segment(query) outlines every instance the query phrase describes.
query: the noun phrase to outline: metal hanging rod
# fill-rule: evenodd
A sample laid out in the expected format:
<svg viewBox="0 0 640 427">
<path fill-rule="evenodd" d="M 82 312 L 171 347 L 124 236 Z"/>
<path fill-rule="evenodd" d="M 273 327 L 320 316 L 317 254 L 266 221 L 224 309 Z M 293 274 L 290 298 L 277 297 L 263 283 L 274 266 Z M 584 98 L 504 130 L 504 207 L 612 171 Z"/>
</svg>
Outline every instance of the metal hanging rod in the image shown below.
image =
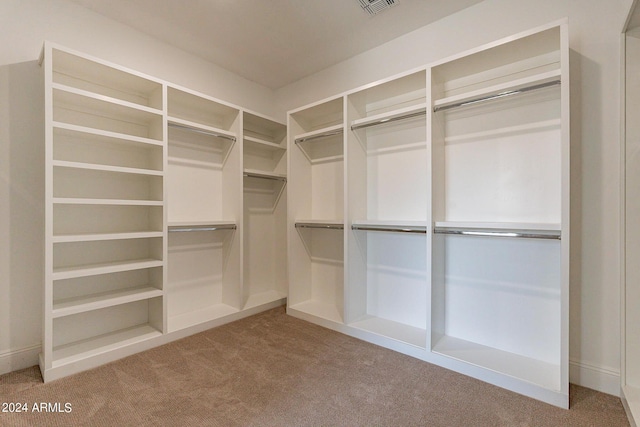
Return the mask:
<svg viewBox="0 0 640 427">
<path fill-rule="evenodd" d="M 230 230 L 234 230 L 238 227 L 234 224 L 221 224 L 223 225 L 199 226 L 173 226 L 169 227 L 169 232 L 184 232 L 205 231 Z"/>
<path fill-rule="evenodd" d="M 202 129 L 192 127 L 185 125 L 169 122 L 168 125 L 170 127 L 186 130 L 191 132 L 203 134 L 229 140 L 233 142 L 236 142 L 236 137 L 228 135 L 213 131 Z"/>
<path fill-rule="evenodd" d="M 443 111 L 451 109 L 470 105 L 483 102 L 510 96 L 520 94 L 561 84 L 561 80 L 556 80 L 525 87 L 518 89 L 505 91 L 495 94 L 471 99 L 452 104 L 434 107 L 432 111 L 436 112 Z"/>
<path fill-rule="evenodd" d="M 370 225 L 362 225 L 354 224 L 351 226 L 352 230 L 367 231 L 393 232 L 405 233 L 409 233 L 426 234 L 426 226 L 404 226 Z"/>
<path fill-rule="evenodd" d="M 351 125 L 351 130 L 355 130 L 388 123 L 407 119 L 426 115 L 426 110 L 422 111 L 414 112 L 395 117 L 386 118 L 382 118 L 376 121 L 359 124 Z"/>
<path fill-rule="evenodd" d="M 304 228 L 327 229 L 333 229 L 340 230 L 344 229 L 344 225 L 343 224 L 335 223 L 310 223 L 298 222 L 300 223 L 295 223 L 295 228 Z"/>
<path fill-rule="evenodd" d="M 333 130 L 314 135 L 313 135 L 306 137 L 300 137 L 295 139 L 295 143 L 298 144 L 304 142 L 306 142 L 318 139 L 327 138 L 333 136 L 338 135 L 343 133 L 343 129 L 336 129 L 338 130 Z"/>
<path fill-rule="evenodd" d="M 486 230 L 478 229 L 474 230 L 470 229 L 448 228 L 434 228 L 434 234 L 463 235 L 467 236 L 490 237 L 526 238 L 539 239 L 560 240 L 561 236 L 559 231 L 550 231 L 546 232 L 538 231 L 527 231 L 505 230 Z"/>
<path fill-rule="evenodd" d="M 257 178 L 273 180 L 277 181 L 286 182 L 287 178 L 285 177 L 263 174 L 252 172 L 244 172 L 244 176 L 246 177 Z"/>
</svg>

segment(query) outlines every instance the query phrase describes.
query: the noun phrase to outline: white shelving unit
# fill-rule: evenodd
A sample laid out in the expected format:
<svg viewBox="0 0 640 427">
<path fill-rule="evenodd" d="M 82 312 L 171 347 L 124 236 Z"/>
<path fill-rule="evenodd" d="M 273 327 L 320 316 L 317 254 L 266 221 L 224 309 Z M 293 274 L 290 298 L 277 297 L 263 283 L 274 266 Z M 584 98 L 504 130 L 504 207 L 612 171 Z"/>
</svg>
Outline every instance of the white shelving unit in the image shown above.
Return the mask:
<svg viewBox="0 0 640 427">
<path fill-rule="evenodd" d="M 164 315 L 164 171 L 163 85 L 158 81 L 87 58 L 47 42 L 44 49 L 46 139 L 45 262 L 42 370 L 45 381 L 75 370 L 74 364 L 109 351 L 120 353 L 125 346 L 142 343 L 165 332 Z"/>
<path fill-rule="evenodd" d="M 237 319 L 283 304 L 287 295 L 286 268 L 286 160 L 286 126 L 211 97 L 100 60 L 48 42 L 43 47 L 46 112 L 46 200 L 45 270 L 42 354 L 40 364 L 45 382 L 77 372 Z"/>
<path fill-rule="evenodd" d="M 556 26 L 441 63 L 431 68 L 431 95 L 430 108 L 433 184 L 433 210 L 431 345 L 434 352 L 475 367 L 472 375 L 482 378 L 485 371 L 495 372 L 522 383 L 517 392 L 533 384 L 546 401 L 568 408 L 568 315 L 569 215 L 568 58 L 566 26 Z"/>
<path fill-rule="evenodd" d="M 556 23 L 483 46 L 442 61 L 349 91 L 341 96 L 289 112 L 290 150 L 289 216 L 290 250 L 290 314 L 562 407 L 568 407 L 569 184 L 569 92 L 567 24 Z M 329 263 L 325 254 L 334 254 Z M 340 165 L 328 170 L 338 160 Z"/>
<path fill-rule="evenodd" d="M 289 290 L 288 311 L 309 315 L 342 325 L 344 318 L 344 121 L 344 102 L 342 97 L 320 103 L 294 112 L 289 115 L 288 129 L 289 133 L 289 216 L 288 223 L 289 245 L 289 281 L 291 285 Z"/>
<path fill-rule="evenodd" d="M 239 312 L 241 308 L 241 242 L 237 229 L 242 217 L 241 182 L 240 172 L 241 150 L 237 140 L 242 131 L 240 110 L 186 89 L 169 86 L 167 103 L 168 119 L 168 167 L 167 171 L 168 203 L 168 326 L 169 332 L 181 330 Z"/>
<path fill-rule="evenodd" d="M 277 301 L 284 302 L 287 294 L 286 232 L 287 199 L 285 190 L 287 181 L 286 170 L 286 125 L 256 114 L 244 112 L 243 121 L 243 174 L 244 178 L 243 191 L 243 250 L 244 256 L 243 307 L 250 308 L 264 303 Z"/>
<path fill-rule="evenodd" d="M 347 323 L 353 327 L 426 349 L 428 283 L 427 278 L 427 239 L 428 197 L 426 111 L 426 72 L 421 70 L 351 94 L 347 96 L 349 130 L 347 138 L 348 156 L 348 218 L 352 228 L 347 232 L 348 263 Z"/>
</svg>

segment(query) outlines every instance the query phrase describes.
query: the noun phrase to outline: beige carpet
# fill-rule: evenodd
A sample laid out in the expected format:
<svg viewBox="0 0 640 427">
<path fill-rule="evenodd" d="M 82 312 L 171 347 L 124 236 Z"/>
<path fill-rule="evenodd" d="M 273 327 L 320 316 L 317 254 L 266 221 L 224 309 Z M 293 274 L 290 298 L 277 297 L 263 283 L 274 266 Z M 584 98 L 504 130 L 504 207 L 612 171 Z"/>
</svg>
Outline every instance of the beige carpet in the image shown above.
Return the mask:
<svg viewBox="0 0 640 427">
<path fill-rule="evenodd" d="M 571 386 L 571 409 L 567 411 L 542 403 L 414 359 L 287 316 L 282 307 L 82 373 L 43 385 L 37 367 L 0 376 L 0 402 L 20 402 L 29 405 L 29 413 L 0 414 L 0 426 L 348 426 L 628 426 L 620 399 L 577 386 Z M 72 407 L 69 413 L 31 413 L 33 403 L 58 403 L 63 411 L 67 402 Z"/>
</svg>

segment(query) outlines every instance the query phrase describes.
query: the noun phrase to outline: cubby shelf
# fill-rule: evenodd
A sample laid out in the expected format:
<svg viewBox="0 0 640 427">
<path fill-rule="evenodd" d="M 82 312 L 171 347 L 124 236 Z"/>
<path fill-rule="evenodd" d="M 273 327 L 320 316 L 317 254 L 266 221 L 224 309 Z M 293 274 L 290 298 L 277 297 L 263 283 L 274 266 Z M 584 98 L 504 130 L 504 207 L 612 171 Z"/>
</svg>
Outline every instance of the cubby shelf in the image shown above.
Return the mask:
<svg viewBox="0 0 640 427">
<path fill-rule="evenodd" d="M 520 355 L 445 335 L 436 339 L 436 343 L 433 347 L 432 351 L 470 364 L 497 372 L 555 391 L 560 391 L 560 365 Z"/>
<path fill-rule="evenodd" d="M 117 350 L 127 346 L 162 336 L 162 332 L 152 326 L 147 324 L 143 324 L 120 330 L 77 342 L 56 347 L 53 348 L 53 363 L 52 367 L 56 368 L 81 361 L 91 357 Z"/>
<path fill-rule="evenodd" d="M 108 172 L 123 173 L 153 176 L 163 176 L 163 171 L 152 170 L 133 168 L 112 166 L 68 161 L 58 160 L 54 160 L 51 164 L 55 167 L 89 170 Z"/>
<path fill-rule="evenodd" d="M 139 144 L 143 146 L 149 145 L 161 147 L 164 145 L 163 141 L 151 138 L 140 137 L 138 136 L 115 132 L 91 128 L 86 126 L 77 125 L 61 122 L 54 121 L 52 124 L 54 130 L 60 129 L 61 131 L 73 132 L 100 137 L 104 137 L 119 141 L 124 144 L 138 145 Z"/>
<path fill-rule="evenodd" d="M 53 236 L 52 241 L 54 243 L 85 242 L 90 241 L 117 240 L 163 237 L 163 231 L 138 231 L 136 232 L 106 233 L 93 233 L 71 234 L 61 234 Z"/>
<path fill-rule="evenodd" d="M 134 260 L 113 262 L 95 264 L 75 267 L 68 267 L 54 268 L 52 276 L 53 281 L 59 280 L 83 277 L 120 272 L 156 267 L 160 267 L 164 265 L 163 260 L 149 259 Z"/>
<path fill-rule="evenodd" d="M 136 288 L 108 292 L 86 296 L 81 296 L 53 302 L 53 318 L 62 317 L 80 313 L 137 301 L 149 299 L 163 296 L 163 291 L 156 288 L 147 286 Z"/>
</svg>

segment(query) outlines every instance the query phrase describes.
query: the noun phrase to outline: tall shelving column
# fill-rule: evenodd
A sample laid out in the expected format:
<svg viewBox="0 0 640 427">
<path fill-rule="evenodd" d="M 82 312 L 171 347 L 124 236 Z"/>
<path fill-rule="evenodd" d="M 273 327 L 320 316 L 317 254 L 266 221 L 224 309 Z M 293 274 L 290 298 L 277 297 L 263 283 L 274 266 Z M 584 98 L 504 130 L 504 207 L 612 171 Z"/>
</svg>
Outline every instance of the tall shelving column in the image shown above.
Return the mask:
<svg viewBox="0 0 640 427">
<path fill-rule="evenodd" d="M 164 303 L 165 264 L 164 197 L 164 172 L 165 138 L 163 122 L 163 85 L 158 81 L 50 43 L 44 43 L 43 56 L 45 87 L 46 170 L 45 199 L 45 267 L 43 341 L 40 365 L 45 382 L 136 352 L 137 346 L 165 332 Z"/>
<path fill-rule="evenodd" d="M 316 320 L 324 324 L 342 324 L 344 320 L 344 127 L 344 97 L 338 97 L 290 113 L 288 120 L 289 145 L 288 152 L 289 171 L 288 198 L 289 203 L 288 226 L 288 249 L 290 289 L 288 303 L 288 313 L 304 318 Z"/>
<path fill-rule="evenodd" d="M 427 226 L 429 199 L 426 123 L 426 74 L 424 69 L 348 95 L 347 112 L 349 126 L 347 140 L 348 221 L 347 240 L 348 254 L 346 303 L 347 325 L 424 349 L 427 341 L 428 272 L 427 253 Z"/>
<path fill-rule="evenodd" d="M 432 310 L 432 352 L 449 358 L 447 365 L 480 378 L 559 406 L 568 407 L 568 306 L 569 284 L 569 109 L 568 42 L 566 23 L 542 28 L 440 64 L 430 69 L 431 95 L 429 112 L 433 178 Z"/>
<path fill-rule="evenodd" d="M 239 312 L 242 307 L 241 245 L 238 228 L 242 220 L 242 193 L 241 150 L 236 140 L 241 133 L 241 117 L 239 109 L 187 89 L 169 86 L 167 90 L 168 140 L 167 200 L 168 204 L 168 284 L 167 289 L 168 331 L 172 332 L 199 325 Z"/>
<path fill-rule="evenodd" d="M 287 180 L 286 173 L 286 125 L 264 117 L 244 111 L 243 116 L 243 173 L 244 177 L 243 198 L 243 308 L 247 309 L 285 299 L 287 295 L 286 233 L 287 198 L 285 189 Z"/>
</svg>

